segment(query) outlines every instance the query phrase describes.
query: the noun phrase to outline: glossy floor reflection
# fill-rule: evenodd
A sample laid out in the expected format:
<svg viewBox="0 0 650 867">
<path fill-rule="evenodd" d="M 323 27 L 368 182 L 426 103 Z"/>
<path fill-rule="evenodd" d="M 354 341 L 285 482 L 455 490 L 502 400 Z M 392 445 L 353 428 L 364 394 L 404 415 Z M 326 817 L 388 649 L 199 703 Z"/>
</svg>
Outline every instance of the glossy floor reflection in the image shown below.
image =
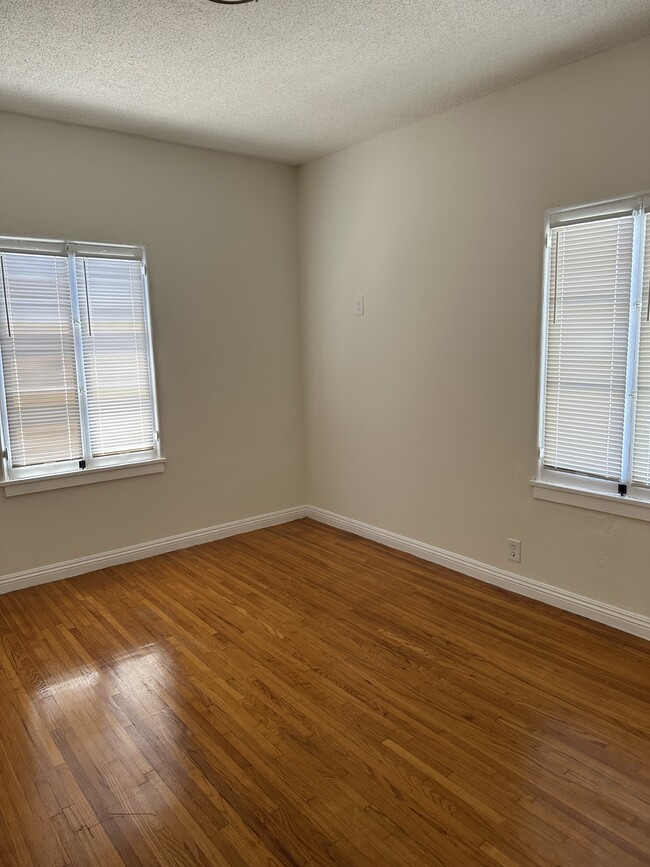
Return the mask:
<svg viewBox="0 0 650 867">
<path fill-rule="evenodd" d="M 30 865 L 242 865 L 443 865 L 638 865 L 650 863 L 650 644 L 306 520 L 0 597 L 0 865 Z"/>
</svg>

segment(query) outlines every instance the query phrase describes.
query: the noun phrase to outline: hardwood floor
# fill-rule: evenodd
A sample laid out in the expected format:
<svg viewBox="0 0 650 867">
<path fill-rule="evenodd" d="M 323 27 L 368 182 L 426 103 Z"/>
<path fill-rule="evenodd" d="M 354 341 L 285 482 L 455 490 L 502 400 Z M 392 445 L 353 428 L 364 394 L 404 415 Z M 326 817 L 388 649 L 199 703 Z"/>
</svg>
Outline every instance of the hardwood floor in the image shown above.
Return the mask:
<svg viewBox="0 0 650 867">
<path fill-rule="evenodd" d="M 427 865 L 568 865 L 638 865 L 650 863 L 650 644 L 306 520 L 0 597 L 0 863 L 4 865 L 189 865 Z"/>
</svg>

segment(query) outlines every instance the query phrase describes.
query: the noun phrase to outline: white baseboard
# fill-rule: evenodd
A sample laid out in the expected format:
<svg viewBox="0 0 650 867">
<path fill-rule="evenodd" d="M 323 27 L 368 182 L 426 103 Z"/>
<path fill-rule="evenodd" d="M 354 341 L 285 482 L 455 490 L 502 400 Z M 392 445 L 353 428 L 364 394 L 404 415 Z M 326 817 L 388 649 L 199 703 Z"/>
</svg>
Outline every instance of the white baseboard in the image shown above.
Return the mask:
<svg viewBox="0 0 650 867">
<path fill-rule="evenodd" d="M 306 516 L 318 521 L 363 537 L 486 582 L 599 622 L 650 641 L 650 617 L 621 608 L 510 572 L 364 523 L 312 506 L 306 506 Z"/>
<path fill-rule="evenodd" d="M 306 516 L 306 507 L 295 507 L 227 523 L 195 531 L 188 532 L 89 556 L 42 567 L 6 575 L 0 577 L 0 594 L 40 584 L 67 578 L 127 562 L 143 559 L 171 551 L 190 547 L 236 535 L 296 520 Z"/>
<path fill-rule="evenodd" d="M 98 554 L 11 574 L 0 576 L 0 594 L 105 568 L 123 563 L 147 558 L 171 551 L 190 547 L 307 517 L 470 576 L 477 579 L 608 625 L 619 630 L 650 640 L 650 617 L 621 608 L 522 576 L 461 555 L 312 506 L 300 506 L 159 539 Z"/>
</svg>

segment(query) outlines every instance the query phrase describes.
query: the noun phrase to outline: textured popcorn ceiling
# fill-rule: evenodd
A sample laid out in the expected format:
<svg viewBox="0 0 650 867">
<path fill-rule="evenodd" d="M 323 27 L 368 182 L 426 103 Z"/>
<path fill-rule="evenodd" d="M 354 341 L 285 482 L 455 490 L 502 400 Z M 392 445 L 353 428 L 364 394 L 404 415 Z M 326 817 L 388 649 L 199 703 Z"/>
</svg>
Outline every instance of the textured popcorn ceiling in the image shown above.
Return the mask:
<svg viewBox="0 0 650 867">
<path fill-rule="evenodd" d="M 0 108 L 148 135 L 152 137 L 301 163 L 532 75 L 650 33 L 650 0 L 268 0 L 228 7 L 197 0 L 0 0 Z"/>
</svg>

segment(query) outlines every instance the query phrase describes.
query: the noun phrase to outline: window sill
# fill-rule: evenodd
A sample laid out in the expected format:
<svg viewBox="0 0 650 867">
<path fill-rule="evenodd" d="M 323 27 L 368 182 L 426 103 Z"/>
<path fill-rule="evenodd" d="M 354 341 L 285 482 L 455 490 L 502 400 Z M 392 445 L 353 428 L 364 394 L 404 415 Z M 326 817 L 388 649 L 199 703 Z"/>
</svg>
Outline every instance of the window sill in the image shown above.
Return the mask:
<svg viewBox="0 0 650 867">
<path fill-rule="evenodd" d="M 650 521 L 650 502 L 638 499 L 582 489 L 539 480 L 534 480 L 530 482 L 533 489 L 534 497 L 537 499 L 599 511 L 646 521 Z"/>
<path fill-rule="evenodd" d="M 157 459 L 122 465 L 82 470 L 66 473 L 16 480 L 0 481 L 0 487 L 4 488 L 5 497 L 9 497 L 43 491 L 107 481 L 143 475 L 160 473 L 164 472 L 165 458 Z"/>
</svg>

